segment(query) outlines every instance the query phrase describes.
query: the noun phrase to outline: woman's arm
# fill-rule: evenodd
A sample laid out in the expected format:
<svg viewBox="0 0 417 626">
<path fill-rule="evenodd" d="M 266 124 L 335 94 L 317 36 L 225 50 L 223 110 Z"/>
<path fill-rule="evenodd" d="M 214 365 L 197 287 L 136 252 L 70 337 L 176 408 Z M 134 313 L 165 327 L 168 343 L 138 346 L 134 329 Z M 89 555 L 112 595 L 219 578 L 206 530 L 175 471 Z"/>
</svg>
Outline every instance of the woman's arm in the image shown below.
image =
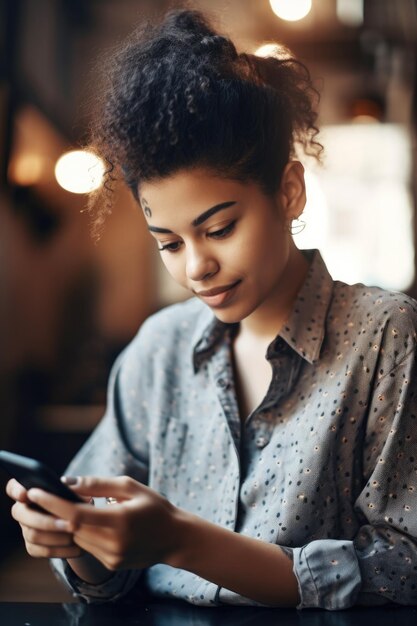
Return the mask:
<svg viewBox="0 0 417 626">
<path fill-rule="evenodd" d="M 73 504 L 34 488 L 27 493 L 29 498 L 49 511 L 58 518 L 55 524 L 72 534 L 75 543 L 103 564 L 104 568 L 96 574 L 89 569 L 89 564 L 70 562 L 80 576 L 93 582 L 107 571 L 130 569 L 141 569 L 160 563 L 188 570 L 220 586 L 225 587 L 259 603 L 277 606 L 295 606 L 298 601 L 297 579 L 292 571 L 292 562 L 279 546 L 267 543 L 230 531 L 183 510 L 176 508 L 158 493 L 128 477 L 105 479 L 81 477 L 73 488 L 81 495 L 101 496 L 110 495 L 118 500 L 118 504 L 99 509 L 86 505 Z"/>
<path fill-rule="evenodd" d="M 203 578 L 262 604 L 276 606 L 295 606 L 299 603 L 298 584 L 293 569 L 292 561 L 279 546 L 236 533 L 183 511 L 177 513 L 177 532 L 180 538 L 178 542 L 179 547 L 167 561 L 170 565 L 191 571 Z"/>
</svg>

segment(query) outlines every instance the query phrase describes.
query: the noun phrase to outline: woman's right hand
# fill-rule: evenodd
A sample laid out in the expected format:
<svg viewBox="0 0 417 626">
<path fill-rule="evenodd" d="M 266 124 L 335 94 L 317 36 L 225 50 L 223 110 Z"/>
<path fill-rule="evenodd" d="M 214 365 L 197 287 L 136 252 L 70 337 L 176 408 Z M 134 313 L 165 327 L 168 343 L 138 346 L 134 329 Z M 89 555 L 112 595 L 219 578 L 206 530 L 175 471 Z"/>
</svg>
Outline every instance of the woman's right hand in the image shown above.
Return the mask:
<svg viewBox="0 0 417 626">
<path fill-rule="evenodd" d="M 20 524 L 27 551 L 32 557 L 43 558 L 51 558 L 55 557 L 67 559 L 77 558 L 84 554 L 84 551 L 74 543 L 72 534 L 60 529 L 59 521 L 52 515 L 33 509 L 27 496 L 27 491 L 16 479 L 12 479 L 7 482 L 6 492 L 15 502 L 12 507 L 11 512 L 13 518 Z"/>
</svg>

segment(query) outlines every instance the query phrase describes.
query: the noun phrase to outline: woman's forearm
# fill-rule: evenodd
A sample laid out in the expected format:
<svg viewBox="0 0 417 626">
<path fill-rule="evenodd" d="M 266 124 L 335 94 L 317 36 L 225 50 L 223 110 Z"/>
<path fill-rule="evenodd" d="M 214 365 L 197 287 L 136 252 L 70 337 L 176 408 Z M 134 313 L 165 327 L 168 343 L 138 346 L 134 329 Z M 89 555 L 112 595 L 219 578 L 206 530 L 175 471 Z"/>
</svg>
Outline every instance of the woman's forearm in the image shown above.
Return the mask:
<svg viewBox="0 0 417 626">
<path fill-rule="evenodd" d="M 296 606 L 299 602 L 297 580 L 293 572 L 292 561 L 279 546 L 262 541 L 230 531 L 184 511 L 177 511 L 178 549 L 169 560 L 169 564 L 192 572 L 216 584 L 262 604 L 277 606 Z"/>
<path fill-rule="evenodd" d="M 167 558 L 163 560 L 166 564 L 193 572 L 199 576 L 216 584 L 262 604 L 274 606 L 296 606 L 299 602 L 297 580 L 293 572 L 292 561 L 279 546 L 262 541 L 228 530 L 183 510 L 174 508 L 172 522 L 172 550 Z M 77 559 L 68 559 L 68 563 L 78 577 L 90 584 L 99 584 L 110 578 L 113 573 L 89 553 L 85 554 Z"/>
</svg>

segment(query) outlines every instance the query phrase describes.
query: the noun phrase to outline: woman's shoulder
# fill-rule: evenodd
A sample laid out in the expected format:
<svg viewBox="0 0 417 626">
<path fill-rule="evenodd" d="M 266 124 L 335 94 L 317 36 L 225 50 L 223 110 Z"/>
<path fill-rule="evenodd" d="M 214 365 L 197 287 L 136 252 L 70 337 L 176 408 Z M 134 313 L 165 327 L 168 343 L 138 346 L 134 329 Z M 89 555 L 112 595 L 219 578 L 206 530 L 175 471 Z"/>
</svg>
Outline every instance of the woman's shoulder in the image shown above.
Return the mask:
<svg viewBox="0 0 417 626">
<path fill-rule="evenodd" d="M 353 314 L 361 318 L 367 318 L 405 321 L 407 323 L 417 324 L 417 301 L 408 295 L 398 291 L 383 289 L 379 287 L 366 286 L 360 283 L 351 285 L 338 281 L 334 281 L 333 304 L 334 308 L 349 310 L 351 315 Z"/>
<path fill-rule="evenodd" d="M 166 334 L 170 335 L 173 333 L 188 333 L 195 328 L 202 318 L 212 319 L 213 315 L 206 305 L 197 298 L 193 297 L 190 299 L 164 307 L 148 317 L 142 325 L 139 332 Z"/>
<path fill-rule="evenodd" d="M 357 337 L 357 343 L 364 347 L 370 347 L 377 344 L 382 346 L 386 356 L 393 357 L 393 366 L 410 352 L 415 351 L 417 344 L 417 301 L 401 292 L 374 287 L 369 287 L 362 284 L 348 285 L 335 280 L 331 310 L 329 312 L 330 317 L 338 320 L 339 326 L 345 324 L 347 329 L 352 329 Z"/>
<path fill-rule="evenodd" d="M 122 374 L 130 383 L 139 375 L 150 381 L 157 371 L 160 371 L 162 367 L 168 369 L 180 366 L 189 361 L 196 335 L 205 328 L 213 317 L 210 309 L 196 298 L 192 298 L 184 302 L 168 306 L 151 315 L 144 321 L 135 335 L 119 355 L 114 367 L 116 371 L 121 370 Z"/>
<path fill-rule="evenodd" d="M 139 347 L 141 351 L 147 348 L 155 352 L 162 345 L 166 351 L 171 347 L 185 342 L 191 343 L 195 334 L 204 329 L 209 324 L 213 317 L 212 313 L 207 306 L 198 299 L 193 297 L 183 302 L 177 303 L 163 308 L 151 315 L 143 322 L 135 336 L 130 343 L 130 349 L 136 351 Z"/>
</svg>

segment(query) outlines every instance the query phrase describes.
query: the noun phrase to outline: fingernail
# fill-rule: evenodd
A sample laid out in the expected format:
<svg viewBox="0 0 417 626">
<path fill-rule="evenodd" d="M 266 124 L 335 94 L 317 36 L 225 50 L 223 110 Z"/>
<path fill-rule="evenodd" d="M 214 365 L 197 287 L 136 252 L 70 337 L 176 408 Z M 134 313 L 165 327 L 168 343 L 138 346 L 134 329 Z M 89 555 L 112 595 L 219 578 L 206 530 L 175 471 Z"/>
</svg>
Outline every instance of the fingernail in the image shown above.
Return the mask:
<svg viewBox="0 0 417 626">
<path fill-rule="evenodd" d="M 27 493 L 28 498 L 32 501 L 36 501 L 38 499 L 39 493 L 39 489 L 35 488 L 32 488 L 28 490 Z"/>
<path fill-rule="evenodd" d="M 67 520 L 59 519 L 55 519 L 54 522 L 55 527 L 60 530 L 69 530 L 70 528 L 70 524 Z"/>
<path fill-rule="evenodd" d="M 80 482 L 80 478 L 79 477 L 63 476 L 61 477 L 61 481 L 68 485 L 72 486 L 76 486 Z"/>
</svg>

